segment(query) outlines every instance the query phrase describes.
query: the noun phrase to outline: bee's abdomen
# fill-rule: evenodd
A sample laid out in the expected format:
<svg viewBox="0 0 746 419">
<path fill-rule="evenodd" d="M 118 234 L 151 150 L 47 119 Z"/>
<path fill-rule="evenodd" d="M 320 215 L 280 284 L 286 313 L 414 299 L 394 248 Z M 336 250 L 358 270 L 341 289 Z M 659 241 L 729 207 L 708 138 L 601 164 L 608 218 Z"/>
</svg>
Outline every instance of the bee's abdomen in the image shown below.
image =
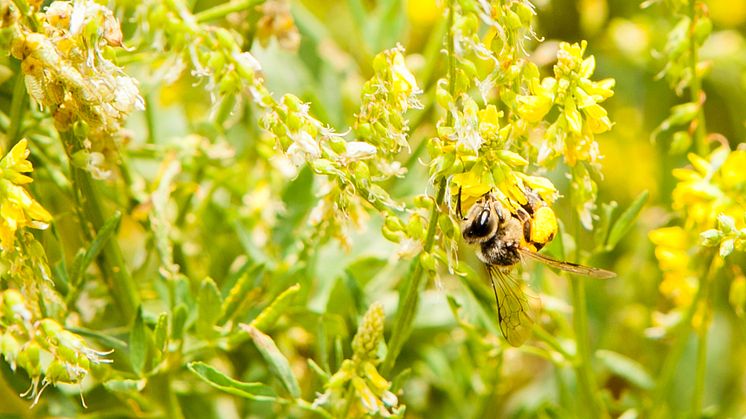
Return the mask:
<svg viewBox="0 0 746 419">
<path fill-rule="evenodd" d="M 509 241 L 499 237 L 497 235 L 480 244 L 480 251 L 478 255 L 483 262 L 491 265 L 506 266 L 510 266 L 514 265 L 520 261 L 519 243 L 511 240 Z"/>
</svg>

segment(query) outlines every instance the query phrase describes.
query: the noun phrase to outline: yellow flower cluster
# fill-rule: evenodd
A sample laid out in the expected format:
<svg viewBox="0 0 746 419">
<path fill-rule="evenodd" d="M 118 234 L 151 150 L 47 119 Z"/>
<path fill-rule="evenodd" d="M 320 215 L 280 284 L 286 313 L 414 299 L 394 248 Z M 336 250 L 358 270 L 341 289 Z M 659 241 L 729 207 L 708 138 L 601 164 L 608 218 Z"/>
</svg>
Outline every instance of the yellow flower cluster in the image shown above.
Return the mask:
<svg viewBox="0 0 746 419">
<path fill-rule="evenodd" d="M 0 248 L 7 250 L 12 248 L 14 244 L 16 231 L 28 227 L 39 229 L 45 229 L 53 217 L 35 200 L 22 185 L 29 184 L 33 180 L 24 174 L 33 171 L 32 164 L 27 159 L 30 153 L 27 147 L 27 140 L 22 138 L 0 161 Z"/>
<path fill-rule="evenodd" d="M 352 343 L 353 357 L 344 361 L 339 369 L 329 380 L 326 385 L 327 391 L 316 400 L 315 404 L 329 404 L 334 412 L 340 417 L 357 418 L 366 417 L 370 415 L 379 415 L 383 417 L 401 417 L 404 410 L 398 407 L 398 399 L 390 390 L 391 384 L 378 373 L 376 366 L 379 361 L 377 353 L 378 347 L 383 338 L 383 327 L 384 317 L 383 306 L 379 303 L 374 303 L 368 310 L 364 316 Z M 345 399 L 350 390 L 354 391 L 357 403 L 347 404 Z"/>
<path fill-rule="evenodd" d="M 649 236 L 651 240 L 656 246 L 655 254 L 665 278 L 660 286 L 661 293 L 671 300 L 676 307 L 685 307 L 690 304 L 698 286 L 697 275 L 693 270 L 693 256 L 701 240 L 704 246 L 720 245 L 720 253 L 724 258 L 736 247 L 736 243 L 742 243 L 737 236 L 746 227 L 744 216 L 746 208 L 746 174 L 743 169 L 746 164 L 746 149 L 731 150 L 727 145 L 721 145 L 704 158 L 693 153 L 689 154 L 690 167 L 675 169 L 673 173 L 679 182 L 674 189 L 672 206 L 683 218 L 683 226 L 664 227 L 652 231 Z"/>
</svg>

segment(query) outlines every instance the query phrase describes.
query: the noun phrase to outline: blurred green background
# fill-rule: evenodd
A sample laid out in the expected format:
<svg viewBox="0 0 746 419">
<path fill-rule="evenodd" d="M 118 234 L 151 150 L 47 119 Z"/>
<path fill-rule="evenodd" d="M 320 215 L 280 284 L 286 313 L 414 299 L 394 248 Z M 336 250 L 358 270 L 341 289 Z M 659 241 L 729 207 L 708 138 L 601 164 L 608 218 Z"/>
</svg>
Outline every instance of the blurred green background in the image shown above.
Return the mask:
<svg viewBox="0 0 746 419">
<path fill-rule="evenodd" d="M 213 278 L 225 296 L 243 269 L 256 262 L 264 263 L 271 274 L 257 276 L 242 320 L 250 321 L 283 290 L 300 281 L 301 295 L 269 333 L 288 360 L 308 401 L 324 390 L 306 360 L 312 359 L 324 368 L 339 364 L 364 312 L 374 302 L 384 303 L 387 338 L 397 306 L 397 287 L 408 268 L 394 257 L 398 248 L 380 236 L 380 216 L 362 216 L 359 227 L 348 232 L 349 249 L 334 240 L 315 241 L 307 229 L 318 191 L 308 168 L 295 172 L 273 159 L 259 128 L 257 109 L 239 106 L 228 118 L 227 130 L 214 125 L 210 93 L 187 74 L 168 85 L 162 81 L 169 78 L 138 61 L 137 52 L 120 56 L 127 73 L 138 79 L 149 110 L 133 114 L 127 125 L 132 133 L 123 155 L 131 175 L 127 199 L 109 190 L 109 200 L 126 209 L 119 238 L 143 297 L 145 310 L 157 314 L 166 304 L 164 286 L 158 282 L 157 242 L 143 221 L 151 203 L 137 198 L 164 179 L 165 158 L 180 160 L 183 170 L 174 182 L 164 217 L 180 217 L 179 245 L 174 250 L 174 260 L 191 279 Z M 672 132 L 653 134 L 674 105 L 685 102 L 659 75 L 666 62 L 662 52 L 676 18 L 666 1 L 643 8 L 637 0 L 536 0 L 535 39 L 526 39 L 526 50 L 545 75 L 550 74 L 558 43 L 588 41 L 587 55 L 596 56 L 596 79 L 615 78 L 615 95 L 604 103 L 615 128 L 597 138 L 603 155 L 603 179 L 598 181 L 599 203 L 617 202 L 617 215 L 646 190 L 650 195 L 635 224 L 613 251 L 595 256 L 587 263 L 617 272 L 615 280 L 587 282 L 590 344 L 595 353 L 592 366 L 602 399 L 614 417 L 687 417 L 694 389 L 697 334 L 685 333 L 683 344 L 665 332 L 677 305 L 660 293 L 662 275 L 648 234 L 654 229 L 679 223 L 681 217 L 670 209 L 676 181 L 671 170 L 689 165 L 686 153 L 672 150 Z M 291 92 L 310 104 L 311 114 L 343 133 L 353 122 L 363 83 L 373 75 L 372 60 L 379 51 L 402 44 L 408 64 L 424 92 L 422 110 L 409 111 L 412 154 L 401 156 L 408 176 L 390 184 L 392 197 L 406 201 L 416 194 L 434 193 L 428 183 L 424 142 L 435 135 L 439 111 L 434 99 L 436 82 L 445 75 L 445 8 L 440 0 L 293 0 L 289 6 L 301 39 L 296 53 L 281 47 L 275 38 L 262 46 L 255 36 L 256 20 L 243 12 L 215 22 L 255 41 L 246 46 L 261 64 L 266 84 L 276 97 Z M 414 329 L 390 378 L 410 418 L 577 417 L 582 413 L 574 367 L 552 355 L 542 341 L 532 340 L 522 348 L 508 348 L 496 327 L 483 317 L 495 315 L 494 304 L 445 271 L 422 292 Z M 700 50 L 700 59 L 709 64 L 702 83 L 707 98 L 704 109 L 708 132 L 722 134 L 733 150 L 741 147 L 746 131 L 746 0 L 706 0 L 714 31 Z M 710 326 L 703 408 L 704 417 L 743 417 L 746 413 L 746 322 L 743 304 L 733 307 L 731 286 L 742 271 L 746 258 L 737 252 L 712 283 L 713 321 Z M 172 375 L 185 418 L 303 416 L 309 413 L 241 399 L 197 383 L 183 367 Z M 77 389 L 48 389 L 32 415 L 89 416 L 136 415 L 131 394 L 108 392 L 99 386 L 85 396 L 90 409 L 77 408 Z M 576 344 L 568 333 L 572 309 L 566 280 L 530 263 L 526 272 L 550 317 L 541 318 L 562 345 L 573 350 Z M 213 347 L 196 349 L 189 360 L 204 360 L 236 379 L 276 383 L 255 347 L 245 344 L 225 353 Z M 71 205 L 58 190 L 43 185 L 55 173 L 40 171 L 35 196 L 63 222 Z M 137 2 L 116 2 L 126 39 L 138 31 L 138 23 L 127 19 Z M 467 260 L 486 291 L 486 278 L 472 250 L 463 247 L 459 258 Z M 77 249 L 49 246 L 50 263 L 73 256 Z M 29 384 L 3 364 L 4 377 L 14 391 Z M 563 195 L 568 195 L 568 182 L 560 168 L 548 174 Z M 554 205 L 560 221 L 573 218 L 565 196 Z M 580 248 L 591 242 L 592 232 L 582 232 L 573 238 Z M 195 13 L 219 2 L 196 0 L 189 5 Z M 60 221 L 57 234 L 76 237 L 70 226 Z M 672 371 L 669 384 L 660 377 L 663 370 Z M 145 393 L 158 400 L 152 382 Z M 112 309 L 93 305 L 98 316 Z M 35 162 L 35 167 L 54 166 L 55 162 Z M 461 307 L 464 318 L 454 317 L 455 306 Z M 124 335 L 123 329 L 111 329 L 111 335 Z"/>
</svg>

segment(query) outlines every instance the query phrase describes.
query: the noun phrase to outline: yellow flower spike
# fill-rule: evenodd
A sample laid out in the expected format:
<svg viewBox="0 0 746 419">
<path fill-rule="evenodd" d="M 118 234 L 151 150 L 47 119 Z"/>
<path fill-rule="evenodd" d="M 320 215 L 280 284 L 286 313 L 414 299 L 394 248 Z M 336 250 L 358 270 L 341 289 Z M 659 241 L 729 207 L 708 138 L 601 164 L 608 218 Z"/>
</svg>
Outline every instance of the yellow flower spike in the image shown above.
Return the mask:
<svg viewBox="0 0 746 419">
<path fill-rule="evenodd" d="M 690 169 L 684 168 L 676 168 L 672 170 L 672 174 L 677 180 L 682 181 L 694 181 L 698 180 L 702 178 L 700 174 Z"/>
<path fill-rule="evenodd" d="M 390 383 L 382 376 L 378 372 L 375 366 L 372 362 L 363 362 L 363 369 L 365 376 L 369 379 L 371 384 L 374 386 L 378 393 L 380 393 L 386 390 L 390 387 Z"/>
<path fill-rule="evenodd" d="M 518 104 L 517 111 L 521 118 L 529 122 L 540 122 L 552 107 L 553 102 L 551 97 L 541 95 L 535 96 L 519 95 L 515 97 Z"/>
<path fill-rule="evenodd" d="M 20 140 L 2 160 L 0 163 L 3 169 L 8 169 L 20 172 L 31 172 L 33 169 L 32 165 L 26 158 L 31 154 L 27 147 L 27 141 L 25 138 Z"/>
<path fill-rule="evenodd" d="M 517 153 L 507 150 L 499 150 L 498 155 L 499 159 L 503 161 L 509 165 L 513 167 L 520 166 L 524 166 L 528 164 L 528 161 Z"/>
<path fill-rule="evenodd" d="M 746 151 L 742 150 L 736 150 L 731 152 L 721 168 L 721 182 L 724 187 L 729 188 L 734 188 L 745 183 L 746 183 L 746 171 L 743 169 L 746 168 Z"/>
<path fill-rule="evenodd" d="M 480 126 L 480 132 L 483 136 L 487 136 L 486 134 L 491 132 L 492 133 L 496 132 L 500 129 L 499 118 L 502 112 L 498 112 L 496 106 L 491 104 L 484 109 L 478 110 L 478 118 Z"/>
<path fill-rule="evenodd" d="M 406 96 L 408 96 L 414 92 L 419 91 L 416 80 L 414 76 L 407 67 L 403 55 L 398 51 L 396 51 L 393 58 L 391 68 L 393 85 L 395 88 L 395 93 L 400 93 Z"/>
<path fill-rule="evenodd" d="M 593 118 L 586 120 L 589 128 L 593 134 L 600 134 L 608 131 L 612 128 L 612 124 L 610 120 L 607 116 L 597 119 Z"/>
<path fill-rule="evenodd" d="M 378 405 L 380 402 L 373 392 L 368 386 L 362 378 L 358 377 L 352 377 L 352 383 L 356 393 L 359 398 L 361 403 L 367 411 L 371 413 L 375 413 L 379 411 L 379 407 Z"/>
<path fill-rule="evenodd" d="M 558 192 L 556 188 L 549 179 L 544 177 L 527 175 L 520 172 L 516 174 L 521 178 L 525 185 L 531 188 L 535 192 L 546 202 L 552 204 L 557 198 Z"/>
<path fill-rule="evenodd" d="M 33 167 L 27 159 L 29 152 L 26 139 L 21 139 L 0 161 L 0 219 L 0 247 L 7 249 L 13 246 L 15 233 L 18 229 L 28 227 L 42 229 L 46 228 L 53 217 L 37 202 L 30 195 L 21 185 L 30 183 L 32 179 L 24 174 L 32 171 Z"/>
<path fill-rule="evenodd" d="M 689 257 L 686 251 L 678 249 L 660 246 L 655 249 L 655 255 L 659 262 L 660 268 L 665 271 L 672 271 L 684 269 L 688 266 L 689 261 Z"/>
<path fill-rule="evenodd" d="M 679 248 L 684 248 L 684 247 L 688 241 L 688 236 L 685 230 L 679 226 L 673 226 L 671 227 L 665 227 L 656 229 L 651 231 L 648 236 L 653 243 L 659 246 L 665 246 Z"/>
<path fill-rule="evenodd" d="M 709 161 L 702 157 L 694 153 L 689 153 L 687 157 L 697 171 L 702 174 L 706 174 L 710 172 L 712 168 Z"/>
<path fill-rule="evenodd" d="M 593 105 L 586 106 L 581 108 L 590 118 L 601 119 L 607 117 L 607 112 L 604 108 L 597 104 L 591 104 Z"/>
<path fill-rule="evenodd" d="M 659 289 L 662 294 L 672 301 L 675 306 L 680 307 L 685 307 L 690 305 L 693 299 L 697 289 L 697 283 L 696 278 L 690 275 L 688 271 L 682 270 L 664 272 L 662 283 L 659 285 Z"/>
<path fill-rule="evenodd" d="M 569 129 L 572 132 L 576 134 L 580 134 L 582 130 L 582 118 L 576 107 L 575 102 L 569 97 L 565 100 L 564 107 L 564 111 L 563 113 Z"/>
<path fill-rule="evenodd" d="M 578 72 L 580 77 L 584 78 L 588 78 L 592 76 L 595 69 L 596 64 L 594 56 L 590 56 L 582 61 L 580 68 Z"/>
<path fill-rule="evenodd" d="M 353 339 L 352 346 L 355 358 L 361 360 L 375 359 L 378 345 L 383 336 L 383 322 L 385 317 L 382 304 L 378 303 L 373 303 L 365 314 L 361 322 L 357 332 Z"/>
</svg>

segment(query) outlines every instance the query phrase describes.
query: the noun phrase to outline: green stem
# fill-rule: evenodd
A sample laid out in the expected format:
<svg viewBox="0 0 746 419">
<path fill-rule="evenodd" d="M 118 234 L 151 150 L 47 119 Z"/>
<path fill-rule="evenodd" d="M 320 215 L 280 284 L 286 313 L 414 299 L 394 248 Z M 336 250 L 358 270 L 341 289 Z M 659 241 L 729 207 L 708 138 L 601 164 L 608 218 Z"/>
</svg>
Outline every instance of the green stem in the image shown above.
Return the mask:
<svg viewBox="0 0 746 419">
<path fill-rule="evenodd" d="M 23 74 L 19 72 L 17 76 L 13 92 L 10 111 L 9 115 L 10 119 L 10 124 L 7 131 L 6 136 L 8 140 L 7 149 L 11 148 L 21 139 L 20 136 L 24 110 L 25 110 L 28 100 L 28 96 L 26 93 L 24 78 Z"/>
<path fill-rule="evenodd" d="M 586 302 L 585 283 L 583 278 L 572 277 L 570 281 L 574 313 L 573 320 L 573 326 L 575 333 L 577 349 L 577 355 L 575 361 L 575 368 L 580 387 L 587 402 L 587 409 L 590 417 L 598 418 L 603 417 L 610 417 L 598 395 L 597 388 L 591 366 L 591 351 L 589 343 L 588 328 L 588 319 Z"/>
<path fill-rule="evenodd" d="M 701 279 L 699 293 L 701 297 L 691 313 L 695 314 L 701 303 L 703 312 L 700 329 L 698 332 L 698 345 L 697 350 L 694 389 L 692 400 L 692 416 L 697 417 L 701 416 L 702 404 L 703 404 L 705 383 L 707 362 L 708 333 L 710 318 L 710 293 L 711 283 L 714 277 L 717 268 L 713 251 L 713 257 L 710 263 L 706 275 Z"/>
<path fill-rule="evenodd" d="M 390 373 L 399 354 L 410 333 L 417 309 L 423 270 L 419 255 L 411 263 L 406 282 L 400 294 L 399 307 L 390 340 L 387 354 L 382 366 L 382 372 L 385 376 Z M 424 246 L 423 253 L 431 252 L 434 242 L 439 210 L 444 200 L 446 188 L 446 181 L 443 177 L 438 186 L 438 193 L 431 214 Z"/>
<path fill-rule="evenodd" d="M 705 156 L 709 150 L 706 141 L 706 125 L 703 105 L 701 80 L 697 74 L 698 56 L 699 58 L 698 47 L 694 34 L 698 18 L 697 11 L 698 0 L 689 0 L 689 16 L 690 20 L 689 35 L 690 70 L 692 74 L 690 85 L 690 101 L 693 103 L 700 103 L 700 107 L 697 113 L 696 120 L 696 129 L 694 135 L 694 141 L 697 153 L 701 156 Z"/>
<path fill-rule="evenodd" d="M 699 333 L 699 339 L 696 360 L 696 367 L 694 389 L 692 400 L 692 417 L 700 417 L 701 413 L 704 394 L 705 380 L 706 367 L 708 336 L 707 330 L 704 330 Z"/>
<path fill-rule="evenodd" d="M 671 333 L 674 337 L 676 342 L 675 346 L 669 351 L 659 374 L 659 379 L 652 399 L 657 402 L 656 407 L 652 412 L 650 417 L 656 419 L 670 416 L 671 412 L 664 409 L 668 404 L 663 402 L 667 399 L 666 393 L 670 388 L 672 380 L 679 364 L 682 355 L 689 341 L 688 337 L 692 324 L 692 320 L 699 304 L 704 295 L 705 291 L 704 287 L 700 286 L 698 291 L 686 312 L 684 317 Z M 709 278 L 712 275 L 714 262 L 715 253 L 711 252 L 705 265 L 707 270 L 702 274 Z M 695 392 L 699 389 L 703 389 L 703 378 L 701 384 L 695 384 Z"/>
<path fill-rule="evenodd" d="M 225 3 L 210 8 L 195 14 L 195 18 L 198 23 L 219 19 L 231 13 L 237 12 L 249 9 L 256 5 L 263 3 L 266 0 L 236 0 Z"/>
<path fill-rule="evenodd" d="M 103 249 L 98 264 L 102 271 L 113 298 L 127 320 L 134 318 L 134 314 L 140 302 L 136 286 L 127 268 L 117 240 L 108 240 Z M 89 172 L 74 166 L 71 161 L 70 165 L 71 179 L 75 189 L 75 196 L 78 205 L 80 222 L 89 240 L 96 235 L 92 232 L 99 231 L 107 219 L 104 214 L 103 200 Z M 71 132 L 60 133 L 67 146 L 71 148 L 73 153 L 82 149 L 80 142 Z M 72 154 L 68 157 L 72 160 Z"/>
<path fill-rule="evenodd" d="M 147 131 L 147 144 L 155 144 L 157 139 L 156 124 L 156 119 L 154 101 L 152 92 L 150 92 L 144 96 L 145 104 L 145 111 L 144 113 L 146 121 Z"/>
<path fill-rule="evenodd" d="M 153 389 L 157 398 L 163 405 L 165 416 L 169 418 L 179 419 L 183 419 L 184 416 L 172 385 L 172 371 L 167 371 L 162 374 L 157 375 L 151 378 L 152 384 L 154 384 L 149 387 Z"/>
<path fill-rule="evenodd" d="M 388 351 L 381 368 L 383 375 L 388 375 L 392 369 L 404 343 L 410 334 L 417 308 L 421 281 L 423 273 L 423 268 L 420 262 L 420 256 L 431 251 L 433 246 L 437 227 L 440 208 L 444 200 L 446 189 L 446 178 L 441 178 L 438 184 L 436 200 L 432 209 L 422 254 L 412 261 L 405 284 L 400 293 L 400 300 L 395 322 L 388 345 Z M 448 41 L 447 39 L 449 88 L 452 95 L 455 90 L 455 76 L 454 35 L 453 31 L 454 19 L 454 0 L 450 0 L 448 10 Z M 452 114 L 447 112 L 447 125 L 453 125 Z"/>
<path fill-rule="evenodd" d="M 609 414 L 597 391 L 597 386 L 592 369 L 592 354 L 588 332 L 588 317 L 586 299 L 585 281 L 582 277 L 566 275 L 569 279 L 572 297 L 573 313 L 572 323 L 577 347 L 574 367 L 583 398 L 586 403 L 585 409 L 588 417 L 599 418 L 608 418 Z M 574 222 L 575 238 L 580 237 L 580 220 L 576 215 Z M 579 261 L 580 253 L 580 247 L 576 246 L 574 259 Z M 571 193 L 571 202 L 575 203 L 575 195 Z"/>
</svg>

